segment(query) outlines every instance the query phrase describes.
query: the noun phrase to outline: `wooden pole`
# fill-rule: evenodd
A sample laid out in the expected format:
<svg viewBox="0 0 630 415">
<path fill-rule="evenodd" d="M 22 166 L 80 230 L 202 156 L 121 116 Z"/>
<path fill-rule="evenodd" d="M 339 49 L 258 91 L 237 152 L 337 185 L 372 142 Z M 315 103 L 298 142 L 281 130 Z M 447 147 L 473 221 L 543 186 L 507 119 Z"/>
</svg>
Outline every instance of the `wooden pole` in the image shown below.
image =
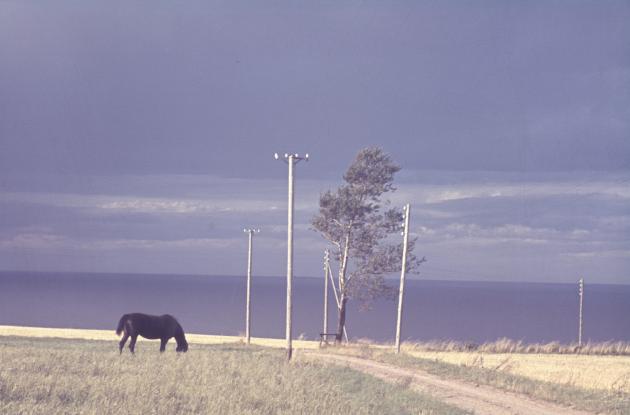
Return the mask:
<svg viewBox="0 0 630 415">
<path fill-rule="evenodd" d="M 246 300 L 246 334 L 245 332 L 246 340 L 246 344 L 250 345 L 251 331 L 250 333 L 251 323 L 251 279 L 252 263 L 253 233 L 260 231 L 257 229 L 245 229 L 244 231 L 248 233 L 248 254 L 247 277 Z"/>
<path fill-rule="evenodd" d="M 287 288 L 286 311 L 286 327 L 287 359 L 290 360 L 292 356 L 292 279 L 293 251 L 293 220 L 294 198 L 294 155 L 289 155 L 288 158 L 289 173 L 288 184 L 288 214 L 287 253 Z"/>
<path fill-rule="evenodd" d="M 403 308 L 404 290 L 405 277 L 407 257 L 408 237 L 408 232 L 410 217 L 410 205 L 406 204 L 404 208 L 405 212 L 405 218 L 403 236 L 403 246 L 402 259 L 400 283 L 398 309 L 397 321 L 396 336 L 396 353 L 400 353 L 400 345 L 401 329 Z"/>
<path fill-rule="evenodd" d="M 309 157 L 308 152 L 303 158 L 296 154 L 289 154 L 285 153 L 284 158 L 289 167 L 288 176 L 288 210 L 287 245 L 287 289 L 286 312 L 286 330 L 287 352 L 287 359 L 290 360 L 292 356 L 292 324 L 291 320 L 292 312 L 292 292 L 293 238 L 293 221 L 294 199 L 294 165 L 298 162 L 302 160 L 308 161 Z M 276 152 L 273 157 L 277 160 L 281 157 Z"/>
<path fill-rule="evenodd" d="M 329 259 L 329 251 L 325 249 L 324 262 L 324 302 L 323 325 L 323 333 L 326 335 L 328 332 L 328 281 Z M 324 338 L 325 342 L 327 343 L 327 338 L 325 335 Z"/>
<path fill-rule="evenodd" d="M 584 287 L 584 280 L 582 277 L 579 281 L 579 316 L 578 339 L 578 347 L 582 348 L 583 334 L 583 309 Z"/>
</svg>

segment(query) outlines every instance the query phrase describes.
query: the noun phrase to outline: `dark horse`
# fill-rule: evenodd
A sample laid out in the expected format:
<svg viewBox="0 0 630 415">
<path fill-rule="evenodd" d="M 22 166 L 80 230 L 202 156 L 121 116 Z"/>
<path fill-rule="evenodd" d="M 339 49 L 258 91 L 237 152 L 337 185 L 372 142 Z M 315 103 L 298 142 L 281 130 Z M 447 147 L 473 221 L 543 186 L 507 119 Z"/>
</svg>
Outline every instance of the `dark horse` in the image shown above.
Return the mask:
<svg viewBox="0 0 630 415">
<path fill-rule="evenodd" d="M 173 316 L 169 315 L 156 316 L 139 313 L 133 313 L 129 314 L 124 314 L 120 319 L 116 332 L 117 335 L 124 334 L 119 344 L 120 354 L 128 338 L 131 337 L 129 348 L 133 354 L 138 335 L 148 339 L 161 339 L 160 352 L 164 352 L 167 343 L 170 338 L 174 337 L 177 343 L 176 352 L 187 352 L 188 346 L 184 332 L 181 326 Z"/>
</svg>

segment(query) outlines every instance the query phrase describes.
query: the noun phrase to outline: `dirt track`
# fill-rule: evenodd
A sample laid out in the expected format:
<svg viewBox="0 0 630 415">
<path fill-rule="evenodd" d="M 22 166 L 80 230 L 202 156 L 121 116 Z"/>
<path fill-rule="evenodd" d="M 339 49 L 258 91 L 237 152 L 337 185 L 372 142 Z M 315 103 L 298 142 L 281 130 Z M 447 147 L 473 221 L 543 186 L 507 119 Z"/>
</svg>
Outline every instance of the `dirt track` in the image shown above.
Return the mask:
<svg viewBox="0 0 630 415">
<path fill-rule="evenodd" d="M 418 370 L 406 369 L 396 367 L 382 363 L 350 356 L 334 355 L 305 350 L 300 353 L 303 358 L 311 358 L 347 366 L 364 372 L 390 382 L 408 382 L 411 388 L 428 394 L 441 401 L 478 414 L 497 415 L 586 415 L 590 413 L 556 405 L 548 402 L 534 400 L 526 396 L 500 390 L 487 386 L 469 384 L 461 381 L 446 379 Z"/>
</svg>

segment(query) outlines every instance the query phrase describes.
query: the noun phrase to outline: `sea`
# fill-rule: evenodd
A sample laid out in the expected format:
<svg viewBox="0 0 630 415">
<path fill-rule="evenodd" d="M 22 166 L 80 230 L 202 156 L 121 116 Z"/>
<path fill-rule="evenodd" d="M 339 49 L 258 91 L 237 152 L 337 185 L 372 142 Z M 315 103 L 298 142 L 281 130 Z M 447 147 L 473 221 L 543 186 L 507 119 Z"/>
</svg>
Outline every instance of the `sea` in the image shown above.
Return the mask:
<svg viewBox="0 0 630 415">
<path fill-rule="evenodd" d="M 114 331 L 121 314 L 132 312 L 175 315 L 187 332 L 218 335 L 239 335 L 245 332 L 245 309 L 246 277 L 233 276 L 160 275 L 42 272 L 0 272 L 0 325 L 11 325 L 64 328 L 107 329 Z M 530 342 L 572 342 L 577 340 L 579 303 L 578 284 L 493 282 L 436 281 L 411 279 L 406 281 L 402 330 L 402 340 L 407 341 L 450 340 L 479 343 L 505 338 Z M 630 341 L 630 285 L 590 284 L 586 282 L 584 298 L 583 336 L 586 341 Z M 251 301 L 252 313 L 251 334 L 255 337 L 285 338 L 286 277 L 254 277 L 252 281 Z M 389 342 L 394 340 L 396 328 L 397 299 L 379 299 L 366 310 L 356 301 L 348 302 L 347 331 L 350 338 Z M 293 284 L 293 338 L 318 339 L 323 327 L 324 280 L 319 278 L 295 277 Z M 337 316 L 334 295 L 331 288 L 329 295 L 329 332 L 334 332 Z M 398 282 L 392 279 L 391 286 L 396 287 Z"/>
</svg>

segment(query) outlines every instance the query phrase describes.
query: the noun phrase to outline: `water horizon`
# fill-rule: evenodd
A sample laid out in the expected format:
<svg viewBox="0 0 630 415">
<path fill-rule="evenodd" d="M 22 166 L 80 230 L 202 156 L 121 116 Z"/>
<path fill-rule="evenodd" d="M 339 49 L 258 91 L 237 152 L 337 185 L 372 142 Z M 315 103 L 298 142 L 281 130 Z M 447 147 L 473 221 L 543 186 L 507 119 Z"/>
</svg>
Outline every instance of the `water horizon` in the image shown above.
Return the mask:
<svg viewBox="0 0 630 415">
<path fill-rule="evenodd" d="M 28 270 L 0 269 L 0 274 L 43 274 L 56 275 L 60 274 L 90 276 L 139 276 L 160 278 L 161 277 L 221 278 L 246 278 L 246 274 L 212 274 L 190 273 L 130 272 L 109 272 L 91 271 L 37 270 Z M 574 281 L 539 281 L 517 280 L 485 279 L 471 279 L 443 278 L 438 279 L 432 278 L 417 277 L 413 275 L 406 275 L 406 281 L 422 281 L 434 283 L 471 283 L 476 284 L 480 283 L 515 284 L 520 284 L 569 285 L 573 284 L 577 285 L 579 278 Z M 616 286 L 626 286 L 630 287 L 630 280 L 626 283 L 593 282 L 586 280 L 587 285 Z M 286 280 L 286 275 L 265 275 L 253 274 L 251 278 L 257 278 L 280 279 Z M 300 275 L 294 275 L 292 278 L 322 280 L 324 276 Z M 398 284 L 400 277 L 398 275 L 394 277 L 385 277 L 386 281 Z"/>
<path fill-rule="evenodd" d="M 0 271 L 0 324 L 64 328 L 113 329 L 120 315 L 130 312 L 175 315 L 187 331 L 203 334 L 238 335 L 244 333 L 245 276 L 107 273 L 85 272 Z M 406 285 L 402 337 L 407 341 L 452 340 L 480 343 L 504 337 L 529 343 L 557 341 L 567 343 L 577 341 L 578 283 L 444 280 L 429 280 L 409 278 Z M 584 311 L 584 339 L 594 341 L 630 341 L 630 284 L 596 284 L 587 282 Z M 254 276 L 252 280 L 252 336 L 280 338 L 285 337 L 286 276 Z M 293 325 L 295 338 L 318 339 L 323 326 L 323 277 L 294 276 Z M 386 342 L 394 340 L 397 300 L 378 299 L 368 311 L 361 311 L 358 301 L 350 301 L 348 312 L 348 333 L 351 339 L 367 338 L 376 341 Z M 329 293 L 329 332 L 336 329 L 336 309 L 332 289 Z M 397 288 L 397 280 L 391 279 L 390 285 Z"/>
</svg>

